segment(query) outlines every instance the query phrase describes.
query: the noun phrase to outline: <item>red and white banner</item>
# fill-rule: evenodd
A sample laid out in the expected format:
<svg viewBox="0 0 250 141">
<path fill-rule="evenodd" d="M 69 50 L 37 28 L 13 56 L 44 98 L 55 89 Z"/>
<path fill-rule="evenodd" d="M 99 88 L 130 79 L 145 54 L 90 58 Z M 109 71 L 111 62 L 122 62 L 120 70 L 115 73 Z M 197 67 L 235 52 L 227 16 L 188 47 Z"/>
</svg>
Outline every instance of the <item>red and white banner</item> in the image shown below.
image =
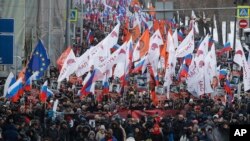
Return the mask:
<svg viewBox="0 0 250 141">
<path fill-rule="evenodd" d="M 83 75 L 87 72 L 88 72 L 90 68 L 89 57 L 90 49 L 87 50 L 87 51 L 78 58 L 76 60 L 76 67 L 77 67 L 75 72 L 78 78 L 79 77 Z"/>
<path fill-rule="evenodd" d="M 60 73 L 60 74 L 57 81 L 60 82 L 64 79 L 67 78 L 67 80 L 69 80 L 69 76 L 73 73 L 75 72 L 71 70 L 76 70 L 74 69 L 76 66 L 76 58 L 74 53 L 72 49 L 71 48 L 70 52 L 65 60 L 61 70 Z"/>
</svg>

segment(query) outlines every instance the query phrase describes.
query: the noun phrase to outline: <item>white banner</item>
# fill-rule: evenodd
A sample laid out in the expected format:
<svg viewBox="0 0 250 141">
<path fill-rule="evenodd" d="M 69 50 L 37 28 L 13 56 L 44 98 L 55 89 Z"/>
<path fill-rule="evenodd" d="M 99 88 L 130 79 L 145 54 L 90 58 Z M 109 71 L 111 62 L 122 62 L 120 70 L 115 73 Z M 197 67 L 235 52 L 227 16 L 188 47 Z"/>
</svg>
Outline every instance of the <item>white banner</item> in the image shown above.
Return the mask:
<svg viewBox="0 0 250 141">
<path fill-rule="evenodd" d="M 64 62 L 63 66 L 60 72 L 60 74 L 58 78 L 58 82 L 60 82 L 64 79 L 66 78 L 68 79 L 71 74 L 75 72 L 71 70 L 76 70 L 74 69 L 76 66 L 75 67 L 76 63 L 76 58 L 74 53 L 72 49 L 71 50 Z"/>
<path fill-rule="evenodd" d="M 109 70 L 112 70 L 113 65 L 119 62 L 125 61 L 126 56 L 126 52 L 125 47 L 126 49 L 126 43 L 124 43 L 120 48 L 113 53 L 113 54 L 103 61 L 103 63 L 101 63 L 96 67 L 103 73 L 104 73 Z"/>
<path fill-rule="evenodd" d="M 76 60 L 76 69 L 75 74 L 76 72 L 77 77 L 79 77 L 83 75 L 87 72 L 88 72 L 90 68 L 89 57 L 90 49 L 87 50 L 87 51 L 78 58 Z"/>
<path fill-rule="evenodd" d="M 194 47 L 194 33 L 193 28 L 186 37 L 178 47 L 176 51 L 176 57 L 183 57 L 191 53 L 193 53 Z"/>
</svg>

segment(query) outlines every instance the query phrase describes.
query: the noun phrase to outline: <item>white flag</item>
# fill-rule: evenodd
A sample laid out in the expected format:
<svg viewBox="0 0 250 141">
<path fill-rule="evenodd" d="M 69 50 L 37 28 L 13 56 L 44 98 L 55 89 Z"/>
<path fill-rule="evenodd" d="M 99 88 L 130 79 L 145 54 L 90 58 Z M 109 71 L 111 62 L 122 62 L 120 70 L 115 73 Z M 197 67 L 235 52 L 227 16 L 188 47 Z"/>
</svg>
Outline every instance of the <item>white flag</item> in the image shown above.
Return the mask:
<svg viewBox="0 0 250 141">
<path fill-rule="evenodd" d="M 208 48 L 209 36 L 207 35 L 204 39 L 199 46 L 198 51 L 197 49 L 196 57 L 194 58 L 197 65 L 197 68 L 200 74 L 201 73 L 203 75 L 204 75 L 205 63 L 205 58 L 207 54 L 208 50 Z"/>
<path fill-rule="evenodd" d="M 177 59 L 176 61 L 175 51 L 175 47 L 174 43 L 173 38 L 170 33 L 171 32 L 168 32 L 167 41 L 167 48 L 169 53 L 168 62 L 166 69 L 164 80 L 164 82 L 165 80 L 164 85 L 169 87 L 172 83 L 172 78 L 175 74 L 175 70 Z"/>
<path fill-rule="evenodd" d="M 90 70 L 90 61 L 89 63 L 90 59 L 89 61 L 90 56 L 89 55 L 90 49 L 88 49 L 85 53 L 80 56 L 81 57 L 76 58 L 76 69 L 75 74 L 76 72 L 77 77 L 79 77 L 83 75 Z"/>
<path fill-rule="evenodd" d="M 193 28 L 186 37 L 178 47 L 176 51 L 176 57 L 183 57 L 191 53 L 193 53 L 194 47 L 194 33 Z"/>
<path fill-rule="evenodd" d="M 175 32 L 173 34 L 173 38 L 175 49 L 177 48 L 179 43 L 178 42 L 178 34 L 176 29 Z"/>
<path fill-rule="evenodd" d="M 213 44 L 210 51 L 208 53 L 205 59 L 205 70 L 207 70 L 207 72 L 206 72 L 210 79 L 211 82 L 213 78 L 215 76 L 217 76 L 217 64 L 216 57 L 215 48 L 214 44 Z"/>
<path fill-rule="evenodd" d="M 192 59 L 192 62 L 190 66 L 189 65 L 189 69 L 188 76 L 186 81 L 187 83 L 187 89 L 193 96 L 198 97 L 203 94 L 205 93 L 205 85 L 204 78 L 202 73 L 198 72 L 198 68 L 197 70 L 194 59 Z"/>
<path fill-rule="evenodd" d="M 243 63 L 247 61 L 245 61 L 246 59 L 241 43 L 239 39 L 236 39 L 236 44 L 235 53 L 234 60 L 232 60 L 240 66 L 243 67 Z"/>
<path fill-rule="evenodd" d="M 110 56 L 110 50 L 113 46 L 117 44 L 118 39 L 119 35 L 119 32 L 120 24 L 118 23 L 109 35 L 94 47 L 92 48 L 91 49 L 89 53 L 90 56 L 89 61 L 90 64 L 88 65 L 92 66 L 92 65 L 96 68 L 102 63 L 103 63 L 106 58 Z"/>
<path fill-rule="evenodd" d="M 114 74 L 114 77 L 118 77 L 118 78 L 122 77 L 125 73 L 125 67 L 124 62 L 121 62 L 117 63 L 117 64 L 115 68 L 113 76 Z"/>
<path fill-rule="evenodd" d="M 126 57 L 126 41 L 124 44 L 111 55 L 106 59 L 102 62 L 104 63 L 100 63 L 97 67 L 102 73 L 104 73 L 108 71 L 112 70 L 113 65 L 117 64 L 116 63 L 124 61 Z"/>
<path fill-rule="evenodd" d="M 243 71 L 243 79 L 244 87 L 244 91 L 246 91 L 250 89 L 250 69 L 244 53 L 244 51 L 242 47 L 241 43 L 239 39 L 236 39 L 236 47 L 235 51 L 234 62 L 236 63 L 244 69 L 242 69 Z"/>
<path fill-rule="evenodd" d="M 193 10 L 192 9 L 191 17 L 192 19 L 196 19 L 197 18 Z"/>
<path fill-rule="evenodd" d="M 57 98 L 54 102 L 53 107 L 53 112 L 56 112 L 59 102 Z"/>
<path fill-rule="evenodd" d="M 150 37 L 149 47 L 148 56 L 148 60 L 152 67 L 153 72 L 155 77 L 156 75 L 157 77 L 157 71 L 159 59 L 160 53 L 160 46 L 163 45 L 163 42 L 160 31 L 158 30 L 156 30 L 154 34 Z"/>
<path fill-rule="evenodd" d="M 205 93 L 212 93 L 213 91 L 211 84 L 212 84 L 212 79 L 210 75 L 209 71 L 206 67 L 205 69 L 204 73 L 205 71 L 204 77 L 205 85 L 204 83 L 205 87 Z"/>
<path fill-rule="evenodd" d="M 247 60 L 249 67 L 250 65 L 250 52 L 249 50 L 248 57 L 248 62 Z"/>
<path fill-rule="evenodd" d="M 69 76 L 73 73 L 75 72 L 71 69 L 77 67 L 75 66 L 76 64 L 76 58 L 74 53 L 72 49 L 71 50 L 64 62 L 63 66 L 60 72 L 60 74 L 58 78 L 58 82 L 60 82 L 64 79 L 67 78 L 67 80 Z M 73 69 L 74 70 L 76 69 Z"/>
<path fill-rule="evenodd" d="M 7 95 L 8 89 L 11 85 L 15 83 L 16 80 L 14 75 L 11 71 L 7 78 L 5 82 L 4 89 L 3 97 L 5 97 Z"/>
</svg>

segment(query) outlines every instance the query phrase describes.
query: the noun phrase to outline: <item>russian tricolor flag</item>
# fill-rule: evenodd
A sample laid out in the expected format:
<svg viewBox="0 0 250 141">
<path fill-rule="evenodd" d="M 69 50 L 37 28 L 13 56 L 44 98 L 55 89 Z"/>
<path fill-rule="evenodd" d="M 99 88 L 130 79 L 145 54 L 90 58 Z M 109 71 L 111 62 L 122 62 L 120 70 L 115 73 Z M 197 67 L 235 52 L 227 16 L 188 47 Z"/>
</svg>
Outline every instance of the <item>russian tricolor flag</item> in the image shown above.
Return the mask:
<svg viewBox="0 0 250 141">
<path fill-rule="evenodd" d="M 180 71 L 180 76 L 183 77 L 187 77 L 188 75 L 188 70 L 189 70 L 187 65 L 185 64 L 183 64 Z"/>
<path fill-rule="evenodd" d="M 91 44 L 94 40 L 94 35 L 93 31 L 90 30 L 88 33 L 87 38 L 88 44 Z"/>
<path fill-rule="evenodd" d="M 179 30 L 178 32 L 177 30 L 178 40 L 179 41 L 181 41 L 181 43 L 184 39 L 184 34 Z"/>
<path fill-rule="evenodd" d="M 96 68 L 95 70 L 92 71 L 94 72 L 89 72 L 85 79 L 88 80 L 86 82 L 81 89 L 81 94 L 84 96 L 86 96 L 91 93 L 91 89 L 93 84 L 95 81 L 95 76 L 97 72 L 98 74 L 97 70 L 98 71 Z"/>
<path fill-rule="evenodd" d="M 234 101 L 234 97 L 232 92 L 229 80 L 226 80 L 225 83 L 224 87 L 225 91 L 227 94 L 227 99 L 230 103 Z"/>
<path fill-rule="evenodd" d="M 16 80 L 14 75 L 11 71 L 7 78 L 4 86 L 4 90 L 3 97 L 6 97 L 7 93 L 8 95 L 8 90 L 10 86 L 14 84 Z"/>
<path fill-rule="evenodd" d="M 145 59 L 141 60 L 139 62 L 135 63 L 135 66 L 132 72 L 133 73 L 139 73 L 142 69 L 143 65 L 145 61 Z"/>
<path fill-rule="evenodd" d="M 229 80 L 226 80 L 224 87 L 225 91 L 227 94 L 231 94 L 232 92 L 231 93 L 231 88 Z"/>
<path fill-rule="evenodd" d="M 103 94 L 108 94 L 109 92 L 109 84 L 107 76 L 105 78 L 104 76 L 103 85 L 103 91 L 102 89 Z"/>
<path fill-rule="evenodd" d="M 24 78 L 19 78 L 14 84 L 10 86 L 7 93 L 6 98 L 9 98 L 13 100 L 13 102 L 16 102 L 23 93 L 23 88 L 22 79 Z"/>
<path fill-rule="evenodd" d="M 37 78 L 36 78 L 38 75 L 39 74 L 38 71 L 34 73 L 33 74 L 33 75 L 29 77 L 24 86 L 24 90 L 26 91 L 30 91 L 32 87 L 32 82 L 33 80 L 37 80 Z"/>
<path fill-rule="evenodd" d="M 187 66 L 191 66 L 190 65 L 192 61 L 192 54 L 189 54 L 184 57 L 185 63 Z"/>
<path fill-rule="evenodd" d="M 40 95 L 40 99 L 43 103 L 44 102 L 47 100 L 47 89 L 48 89 L 47 85 L 47 81 L 46 80 L 41 88 Z"/>
<path fill-rule="evenodd" d="M 213 38 L 211 37 L 209 38 L 208 47 L 211 48 L 214 42 Z"/>
<path fill-rule="evenodd" d="M 219 71 L 219 79 L 223 79 L 226 78 L 227 74 L 227 70 L 223 69 Z"/>
<path fill-rule="evenodd" d="M 47 97 L 52 96 L 55 94 L 48 88 L 47 89 Z"/>
<path fill-rule="evenodd" d="M 110 50 L 112 53 L 115 52 L 119 47 L 120 49 L 120 45 L 117 44 L 113 46 Z"/>
<path fill-rule="evenodd" d="M 48 88 L 47 84 L 48 84 L 46 80 L 41 88 L 40 95 L 40 99 L 43 103 L 44 102 L 48 99 L 47 98 L 53 95 L 53 92 L 50 90 Z"/>
<path fill-rule="evenodd" d="M 225 44 L 221 50 L 220 49 L 219 55 L 221 55 L 226 52 L 233 50 L 232 49 L 230 42 L 229 42 L 225 43 Z"/>
</svg>

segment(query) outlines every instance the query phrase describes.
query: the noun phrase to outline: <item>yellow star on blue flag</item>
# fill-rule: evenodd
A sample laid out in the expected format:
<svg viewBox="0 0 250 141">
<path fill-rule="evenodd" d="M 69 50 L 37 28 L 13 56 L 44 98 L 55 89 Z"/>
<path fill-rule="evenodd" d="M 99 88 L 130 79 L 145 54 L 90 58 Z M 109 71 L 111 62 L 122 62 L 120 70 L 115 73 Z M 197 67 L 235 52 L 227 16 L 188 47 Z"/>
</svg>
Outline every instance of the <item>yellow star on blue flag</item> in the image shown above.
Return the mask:
<svg viewBox="0 0 250 141">
<path fill-rule="evenodd" d="M 25 72 L 25 80 L 29 80 L 28 79 L 33 73 L 34 72 L 39 71 L 38 75 L 36 79 L 37 79 L 41 78 L 44 74 L 44 73 L 47 69 L 50 63 L 50 59 L 49 58 L 46 50 L 41 40 L 39 40 L 37 45 L 34 51 L 33 52 L 31 59 L 30 59 Z"/>
</svg>

